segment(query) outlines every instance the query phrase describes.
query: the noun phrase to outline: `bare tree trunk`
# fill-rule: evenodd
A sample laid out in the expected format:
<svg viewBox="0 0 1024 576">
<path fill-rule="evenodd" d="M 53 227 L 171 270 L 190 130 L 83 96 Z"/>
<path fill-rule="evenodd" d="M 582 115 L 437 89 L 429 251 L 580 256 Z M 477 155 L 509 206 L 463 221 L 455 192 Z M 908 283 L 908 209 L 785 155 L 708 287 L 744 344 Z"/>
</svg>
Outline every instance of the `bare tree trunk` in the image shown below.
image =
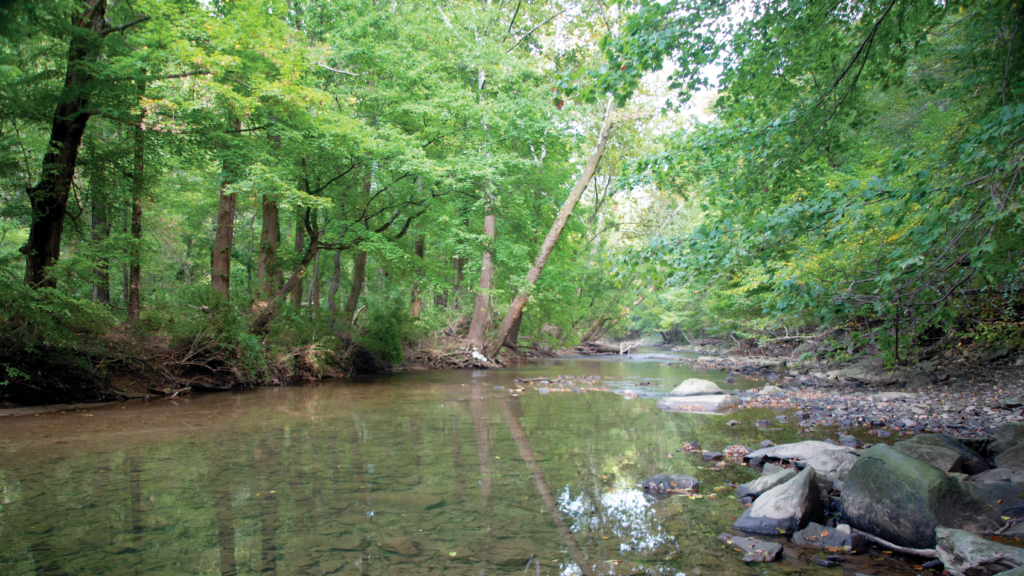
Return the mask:
<svg viewBox="0 0 1024 576">
<path fill-rule="evenodd" d="M 56 280 L 46 276 L 46 269 L 56 264 L 59 258 L 62 234 L 67 204 L 76 167 L 78 153 L 89 116 L 87 112 L 93 79 L 89 72 L 89 64 L 99 58 L 99 42 L 95 35 L 104 33 L 106 0 L 85 1 L 85 12 L 72 17 L 72 26 L 92 31 L 92 33 L 71 33 L 63 93 L 53 115 L 48 150 L 43 159 L 39 184 L 26 190 L 31 204 L 32 217 L 27 242 L 20 250 L 26 257 L 25 283 L 34 288 L 56 287 Z"/>
<path fill-rule="evenodd" d="M 419 286 L 415 281 L 411 291 L 410 317 L 414 319 L 419 317 L 422 304 Z M 414 253 L 421 261 L 424 259 L 425 251 L 425 238 L 421 236 L 414 241 Z M 423 270 L 421 268 L 417 270 L 417 277 L 422 277 Z"/>
<path fill-rule="evenodd" d="M 610 100 L 607 106 L 603 124 L 594 150 L 576 184 L 561 208 L 543 243 L 533 266 L 527 274 L 526 282 L 513 301 L 492 342 L 484 354 L 490 358 L 495 358 L 508 336 L 517 317 L 521 315 L 522 311 L 530 296 L 530 292 L 536 283 L 568 220 L 595 173 L 605 150 L 612 123 L 612 117 L 614 110 L 614 102 Z"/>
<path fill-rule="evenodd" d="M 231 165 L 226 159 L 223 164 L 225 174 L 221 186 L 217 218 L 217 229 L 215 237 L 212 264 L 211 284 L 214 291 L 220 293 L 226 302 L 230 296 L 230 276 L 231 252 L 233 245 L 233 227 L 235 215 L 236 203 L 236 195 L 227 193 L 227 187 L 231 174 Z M 241 120 L 234 120 L 235 129 L 240 131 L 242 124 Z"/>
<path fill-rule="evenodd" d="M 257 267 L 257 281 L 261 287 L 263 296 L 270 299 L 276 295 L 278 286 L 275 275 L 276 252 L 279 241 L 279 209 L 276 201 L 264 195 L 262 199 L 262 225 L 260 245 Z"/>
<path fill-rule="evenodd" d="M 95 247 L 100 247 L 109 238 L 111 229 L 109 218 L 108 196 L 103 191 L 103 197 L 94 196 L 91 201 L 92 224 L 92 241 Z M 97 266 L 93 271 L 94 279 L 92 294 L 93 301 L 109 305 L 110 297 L 109 258 L 104 255 L 99 258 Z M 98 195 L 99 190 L 93 190 L 93 194 Z"/>
<path fill-rule="evenodd" d="M 142 235 L 143 199 L 145 188 L 145 135 L 142 123 L 145 117 L 145 107 L 140 111 L 139 126 L 133 128 L 135 141 L 132 199 L 131 233 L 133 241 L 130 249 L 129 268 L 129 290 L 127 306 L 127 325 L 132 326 L 137 324 L 140 318 L 141 304 L 140 300 L 141 266 L 142 249 L 141 242 Z M 145 81 L 139 81 L 139 89 L 140 107 L 142 97 L 145 93 Z"/>
<path fill-rule="evenodd" d="M 520 314 L 513 323 L 509 333 L 504 343 L 505 346 L 514 348 L 518 346 L 518 339 L 522 320 L 523 314 Z"/>
<path fill-rule="evenodd" d="M 305 213 L 302 207 L 297 208 L 294 246 L 296 254 L 301 254 L 305 248 L 305 235 L 304 214 L 308 214 L 308 208 Z M 294 286 L 291 293 L 291 301 L 296 310 L 301 310 L 303 296 L 302 281 L 301 276 Z"/>
<path fill-rule="evenodd" d="M 348 328 L 351 324 L 358 306 L 359 297 L 362 291 L 365 276 L 367 257 L 367 252 L 360 250 L 355 257 L 354 262 L 351 289 L 344 310 L 344 328 Z"/>
<path fill-rule="evenodd" d="M 341 274 L 341 251 L 335 251 L 333 256 L 334 272 L 328 294 L 328 309 L 329 315 L 332 325 L 336 318 L 338 309 L 337 304 L 337 294 L 340 288 Z"/>
<path fill-rule="evenodd" d="M 463 275 L 465 260 L 458 257 L 453 258 L 453 263 L 456 273 L 455 283 L 451 300 L 452 309 L 456 309 L 460 302 L 460 296 L 462 291 Z"/>
<path fill-rule="evenodd" d="M 488 317 L 487 313 L 492 280 L 494 270 L 491 258 L 491 253 L 489 247 L 483 252 L 480 278 L 473 313 L 467 338 L 467 344 L 481 350 L 484 345 L 486 328 Z M 486 214 L 484 221 L 484 233 L 493 241 L 495 237 L 495 218 L 493 214 Z"/>
<path fill-rule="evenodd" d="M 321 320 L 321 300 L 320 295 L 321 273 L 321 268 L 318 254 L 315 260 L 312 282 L 312 305 L 316 320 Z"/>
</svg>

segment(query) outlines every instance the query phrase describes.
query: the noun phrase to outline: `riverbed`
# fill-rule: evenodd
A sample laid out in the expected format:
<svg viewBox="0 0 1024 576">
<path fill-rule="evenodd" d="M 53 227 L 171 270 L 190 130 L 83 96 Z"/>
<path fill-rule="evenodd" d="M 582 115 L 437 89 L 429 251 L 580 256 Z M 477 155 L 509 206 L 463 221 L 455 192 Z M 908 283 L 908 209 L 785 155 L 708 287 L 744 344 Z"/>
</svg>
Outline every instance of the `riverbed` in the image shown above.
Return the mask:
<svg viewBox="0 0 1024 576">
<path fill-rule="evenodd" d="M 669 357 L 649 351 L 634 357 L 560 358 L 502 371 L 419 371 L 317 382 L 306 385 L 123 403 L 0 419 L 0 574 L 34 575 L 325 574 L 363 575 L 596 574 L 838 574 L 808 561 L 817 552 L 788 549 L 783 560 L 770 564 L 743 564 L 741 555 L 716 539 L 744 509 L 726 484 L 747 482 L 758 474 L 742 465 L 719 469 L 677 449 L 689 440 L 713 450 L 770 439 L 777 443 L 835 436 L 827 429 L 802 434 L 794 425 L 758 429 L 753 422 L 776 417 L 771 409 L 742 410 L 726 417 L 660 412 L 654 402 L 687 377 L 702 377 L 734 390 L 760 386 L 759 382 L 665 365 Z M 640 491 L 639 481 L 659 473 L 689 474 L 701 479 L 701 498 L 678 496 L 658 501 Z M 847 574 L 916 574 L 907 560 L 868 553 L 842 566 Z M 515 378 L 550 378 L 551 385 L 517 386 Z"/>
</svg>

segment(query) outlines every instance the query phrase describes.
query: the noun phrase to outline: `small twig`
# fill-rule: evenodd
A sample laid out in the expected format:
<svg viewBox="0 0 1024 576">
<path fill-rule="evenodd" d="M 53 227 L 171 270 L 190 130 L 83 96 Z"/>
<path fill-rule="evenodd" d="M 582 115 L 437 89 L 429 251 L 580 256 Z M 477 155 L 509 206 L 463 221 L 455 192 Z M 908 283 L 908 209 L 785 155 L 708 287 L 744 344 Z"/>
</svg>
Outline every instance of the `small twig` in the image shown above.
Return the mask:
<svg viewBox="0 0 1024 576">
<path fill-rule="evenodd" d="M 359 77 L 361 74 L 352 72 L 347 70 L 337 69 L 323 64 L 317 63 L 316 65 L 324 69 L 340 74 Z"/>
</svg>

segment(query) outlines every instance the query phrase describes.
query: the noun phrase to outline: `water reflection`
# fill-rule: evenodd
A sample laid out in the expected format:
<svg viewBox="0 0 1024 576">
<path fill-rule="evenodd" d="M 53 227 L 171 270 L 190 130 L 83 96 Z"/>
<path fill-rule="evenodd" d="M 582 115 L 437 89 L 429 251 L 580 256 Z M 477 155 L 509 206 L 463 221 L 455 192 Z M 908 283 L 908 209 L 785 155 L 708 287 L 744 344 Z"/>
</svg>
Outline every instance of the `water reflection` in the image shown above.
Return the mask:
<svg viewBox="0 0 1024 576">
<path fill-rule="evenodd" d="M 553 373 L 615 376 L 618 380 L 662 378 L 661 394 L 685 376 L 655 362 L 559 361 L 555 364 L 504 372 L 420 372 L 354 382 L 337 381 L 296 388 L 261 390 L 0 420 L 0 574 L 33 575 L 225 574 L 406 575 L 556 574 L 729 574 L 784 573 L 782 565 L 751 568 L 714 539 L 742 509 L 733 499 L 648 501 L 636 486 L 640 480 L 661 472 L 696 475 L 707 490 L 754 476 L 748 470 L 703 471 L 696 456 L 666 457 L 685 440 L 698 440 L 707 447 L 762 441 L 753 421 L 769 416 L 763 410 L 733 415 L 742 424 L 730 429 L 721 418 L 659 412 L 650 400 L 597 392 L 543 395 L 530 388 L 517 397 L 510 394 L 512 379 Z M 798 438 L 794 431 L 772 433 L 776 442 Z M 828 573 L 812 566 L 801 573 Z"/>
</svg>

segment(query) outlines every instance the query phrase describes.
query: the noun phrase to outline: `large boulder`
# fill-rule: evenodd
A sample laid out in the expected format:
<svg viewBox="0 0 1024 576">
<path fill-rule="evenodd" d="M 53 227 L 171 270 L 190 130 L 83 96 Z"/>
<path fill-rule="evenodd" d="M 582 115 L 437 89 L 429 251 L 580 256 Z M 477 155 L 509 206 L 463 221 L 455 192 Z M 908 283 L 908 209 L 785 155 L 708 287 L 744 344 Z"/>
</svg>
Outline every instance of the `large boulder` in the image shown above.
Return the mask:
<svg viewBox="0 0 1024 576">
<path fill-rule="evenodd" d="M 742 401 L 731 395 L 718 394 L 718 395 L 679 397 L 668 397 L 659 399 L 656 403 L 657 408 L 665 411 L 678 412 L 723 413 L 740 406 Z"/>
<path fill-rule="evenodd" d="M 1009 469 L 1001 468 L 993 468 L 991 469 L 970 477 L 970 481 L 978 483 L 995 482 L 1011 482 L 1015 474 L 1019 473 Z"/>
<path fill-rule="evenodd" d="M 865 451 L 845 479 L 842 497 L 844 521 L 853 527 L 906 547 L 924 549 L 935 547 L 935 527 L 943 526 L 981 533 L 998 529 L 1002 524 L 999 515 L 982 500 L 969 483 L 962 483 L 935 467 L 899 452 L 883 444 L 878 444 Z"/>
<path fill-rule="evenodd" d="M 811 467 L 831 479 L 843 479 L 857 460 L 858 456 L 853 450 L 848 447 L 820 441 L 806 441 L 771 447 L 754 451 L 745 456 L 745 461 L 755 458 L 785 460 L 795 460 L 801 465 Z"/>
<path fill-rule="evenodd" d="M 806 526 L 808 522 L 822 519 L 824 512 L 819 487 L 814 470 L 808 468 L 787 482 L 763 493 L 740 517 L 733 525 L 735 529 L 747 532 L 777 536 L 794 532 Z"/>
<path fill-rule="evenodd" d="M 867 540 L 861 535 L 854 532 L 848 524 L 840 524 L 835 527 L 827 527 L 812 521 L 807 527 L 793 535 L 793 543 L 802 546 L 807 546 L 846 553 L 863 551 L 867 546 Z"/>
<path fill-rule="evenodd" d="M 1024 549 L 1004 545 L 977 536 L 967 531 L 940 527 L 936 529 L 936 552 L 946 571 L 952 576 L 993 576 L 1024 565 Z"/>
<path fill-rule="evenodd" d="M 900 453 L 925 462 L 945 472 L 954 472 L 958 473 L 962 471 L 962 456 L 957 452 L 944 447 L 912 443 L 907 441 L 893 443 L 892 448 Z"/>
<path fill-rule="evenodd" d="M 778 553 L 782 551 L 782 546 L 773 542 L 766 542 L 751 538 L 741 537 L 726 533 L 718 535 L 719 540 L 728 545 L 739 550 L 744 556 L 743 560 L 746 562 L 770 562 L 774 560 Z"/>
<path fill-rule="evenodd" d="M 987 447 L 988 454 L 994 457 L 1012 448 L 1024 440 L 1024 424 L 1018 423 L 1007 423 L 1000 426 L 992 436 L 991 441 Z"/>
<path fill-rule="evenodd" d="M 975 490 L 982 499 L 996 510 L 1002 516 L 1015 517 L 1020 516 L 1024 508 L 1024 484 L 1005 482 L 984 482 L 974 484 Z"/>
<path fill-rule="evenodd" d="M 737 487 L 736 494 L 737 498 L 741 498 L 749 496 L 755 498 L 759 496 L 765 492 L 790 480 L 797 475 L 796 471 L 789 469 L 784 469 L 772 474 L 764 474 L 759 478 L 750 482 L 741 485 Z"/>
<path fill-rule="evenodd" d="M 671 397 L 683 397 L 721 394 L 724 391 L 716 384 L 707 380 L 695 378 L 691 378 L 684 381 L 669 393 Z"/>
<path fill-rule="evenodd" d="M 1024 443 L 1021 443 L 997 455 L 994 459 L 997 467 L 1010 469 L 1016 471 L 1020 471 L 1024 470 Z"/>
<path fill-rule="evenodd" d="M 958 470 L 970 475 L 979 474 L 991 468 L 984 458 L 957 440 L 945 434 L 921 434 L 903 442 L 910 445 L 939 447 L 944 448 L 960 454 L 962 470 Z"/>
</svg>

